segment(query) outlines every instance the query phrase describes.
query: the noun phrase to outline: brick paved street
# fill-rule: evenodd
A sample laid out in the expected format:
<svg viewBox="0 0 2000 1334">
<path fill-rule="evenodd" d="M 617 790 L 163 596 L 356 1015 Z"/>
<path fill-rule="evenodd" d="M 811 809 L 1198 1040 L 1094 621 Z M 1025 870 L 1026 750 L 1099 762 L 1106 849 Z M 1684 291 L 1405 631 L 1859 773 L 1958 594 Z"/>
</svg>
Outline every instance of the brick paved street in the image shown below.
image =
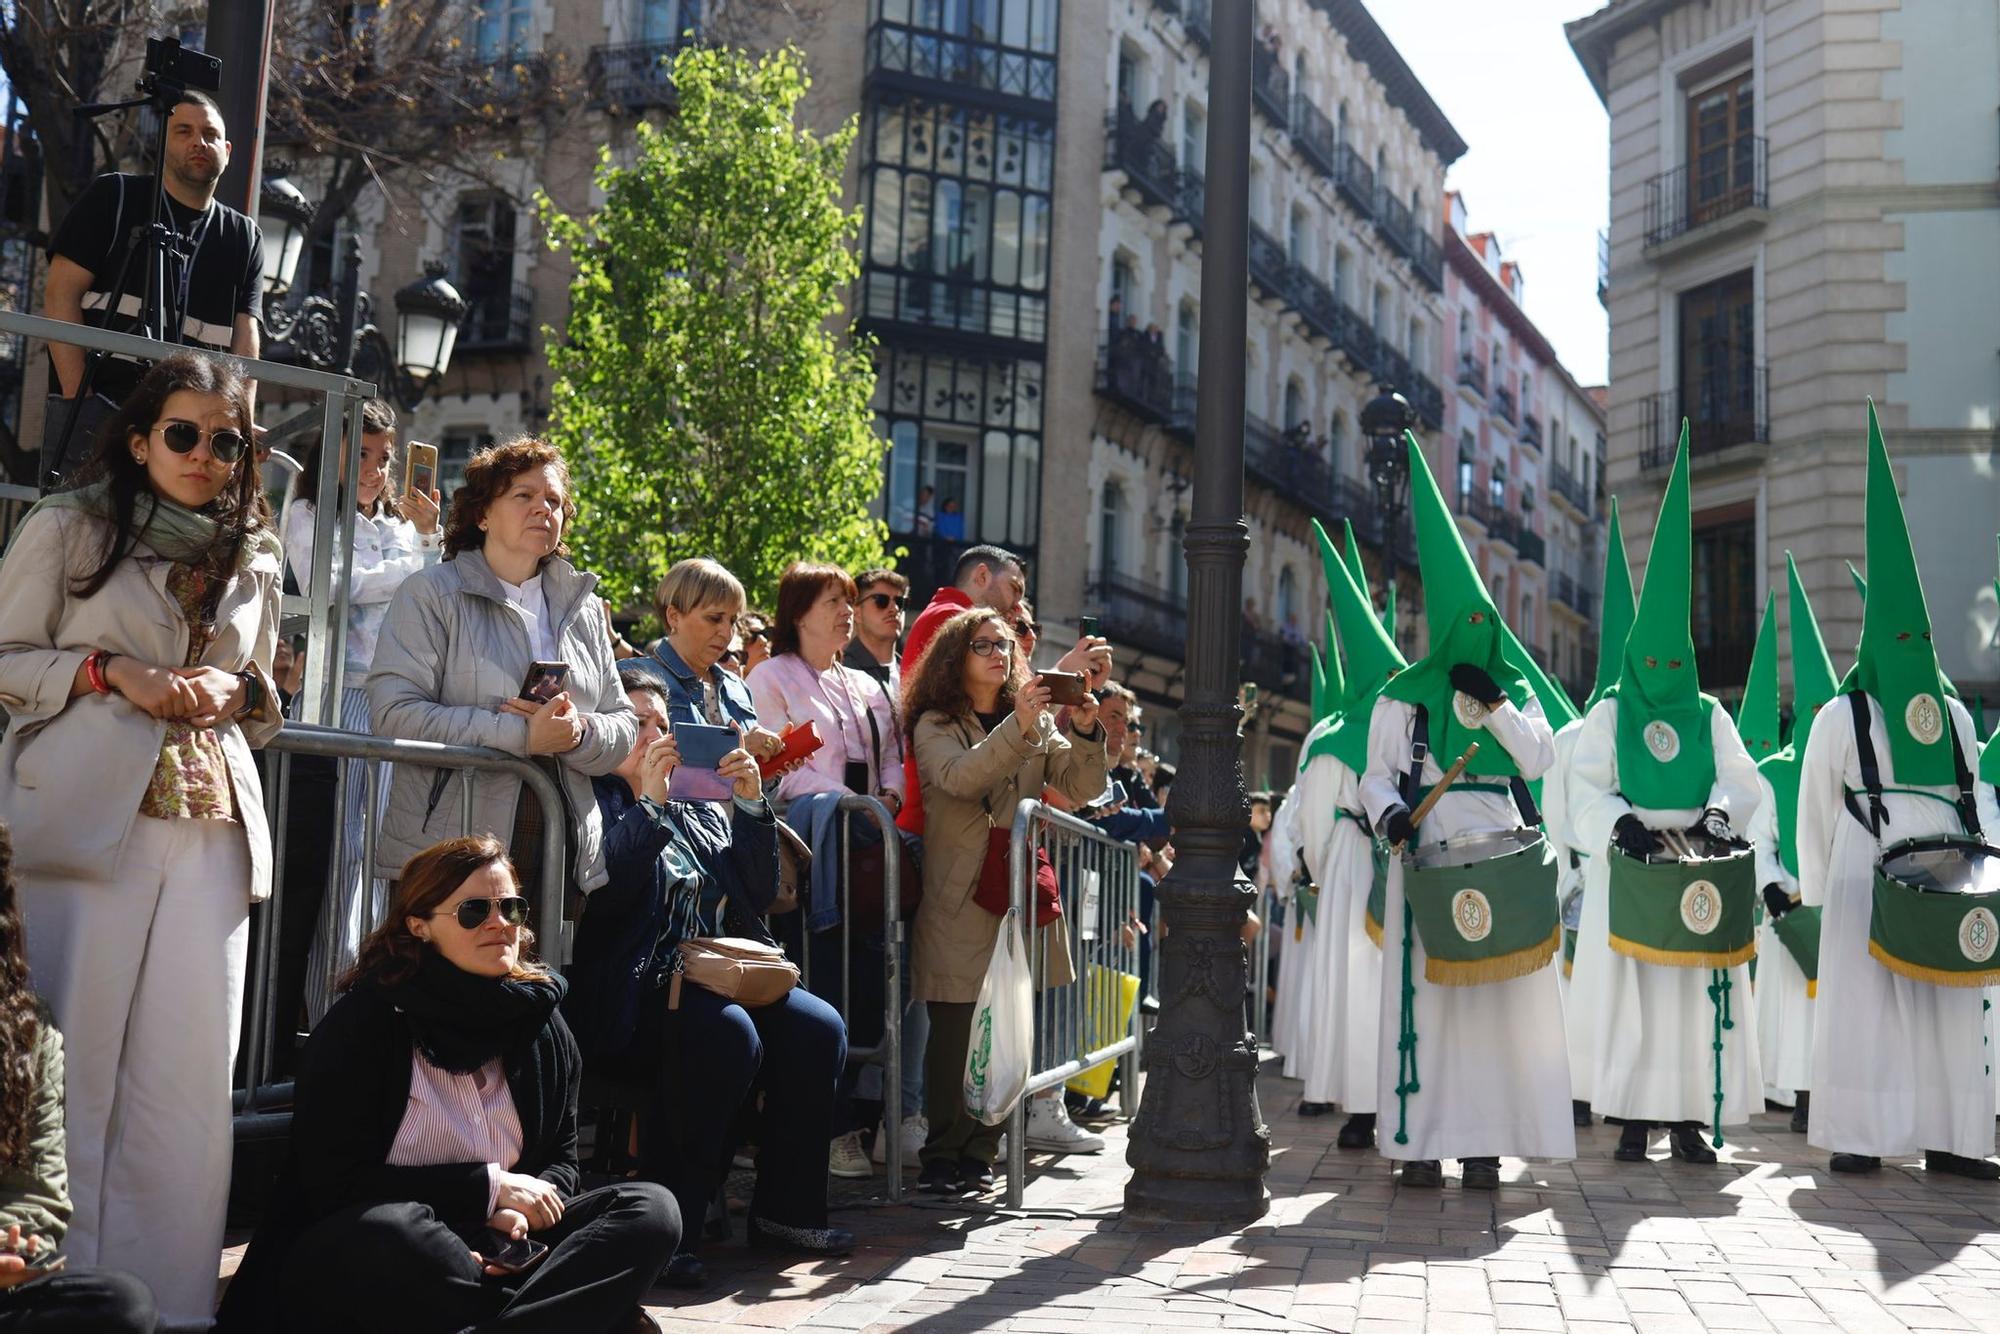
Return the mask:
<svg viewBox="0 0 2000 1334">
<path fill-rule="evenodd" d="M 1122 1223 L 1125 1127 L 1113 1126 L 1109 1151 L 1097 1159 L 1044 1160 L 1029 1188 L 1025 1218 L 932 1203 L 846 1209 L 837 1217 L 864 1241 L 855 1257 L 828 1263 L 763 1260 L 737 1244 L 710 1248 L 711 1288 L 697 1294 L 660 1293 L 656 1311 L 668 1330 L 695 1331 L 726 1324 L 772 1328 L 1059 1331 L 1112 1334 L 1177 1327 L 1241 1330 L 1416 1331 L 1568 1330 L 1578 1334 L 1676 1334 L 1703 1329 L 2000 1330 L 2000 1188 L 1929 1177 L 1910 1164 L 1870 1179 L 1834 1178 L 1778 1115 L 1765 1116 L 1712 1167 L 1683 1166 L 1660 1153 L 1644 1168 L 1612 1163 L 1613 1130 L 1588 1131 L 1578 1163 L 1532 1166 L 1506 1159 L 1497 1195 L 1465 1194 L 1452 1176 L 1443 1191 L 1396 1191 L 1382 1159 L 1333 1148 L 1340 1117 L 1298 1118 L 1298 1084 L 1266 1074 L 1259 1091 L 1273 1131 L 1272 1210 L 1259 1224 L 1224 1236 Z"/>
</svg>

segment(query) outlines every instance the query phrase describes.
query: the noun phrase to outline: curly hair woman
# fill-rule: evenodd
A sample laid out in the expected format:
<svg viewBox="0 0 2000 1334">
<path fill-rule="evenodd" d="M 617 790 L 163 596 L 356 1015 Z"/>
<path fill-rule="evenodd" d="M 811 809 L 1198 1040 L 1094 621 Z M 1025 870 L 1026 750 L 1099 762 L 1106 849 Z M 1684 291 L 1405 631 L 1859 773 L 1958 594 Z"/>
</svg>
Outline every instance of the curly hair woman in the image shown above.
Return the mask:
<svg viewBox="0 0 2000 1334">
<path fill-rule="evenodd" d="M 254 752 L 282 726 L 270 675 L 278 624 L 281 559 L 258 480 L 247 383 L 228 365 L 183 352 L 156 362 L 100 436 L 85 486 L 44 498 L 27 515 L 0 569 L 0 701 L 10 717 L 0 749 L 0 815 L 12 824 L 34 976 L 67 1040 L 67 1158 L 75 1213 L 65 1245 L 72 1264 L 116 1263 L 146 1279 L 170 1323 L 207 1320 L 213 1306 L 232 1155 L 230 1087 L 242 1000 L 250 904 L 269 895 L 271 844 Z"/>
<path fill-rule="evenodd" d="M 527 908 L 503 843 L 489 836 L 452 839 L 419 853 L 404 867 L 388 918 L 367 937 L 335 1003 L 307 1042 L 297 1084 L 289 1163 L 221 1311 L 221 1329 L 309 1331 L 395 1330 L 411 1334 L 450 1334 L 471 1327 L 569 1334 L 619 1334 L 657 1328 L 637 1305 L 676 1248 L 680 1214 L 664 1187 L 625 1181 L 580 1194 L 576 1149 L 580 1052 L 558 1009 L 566 985 L 533 959 Z M 501 1259 L 504 1248 L 525 1238 L 538 1254 Z"/>
</svg>

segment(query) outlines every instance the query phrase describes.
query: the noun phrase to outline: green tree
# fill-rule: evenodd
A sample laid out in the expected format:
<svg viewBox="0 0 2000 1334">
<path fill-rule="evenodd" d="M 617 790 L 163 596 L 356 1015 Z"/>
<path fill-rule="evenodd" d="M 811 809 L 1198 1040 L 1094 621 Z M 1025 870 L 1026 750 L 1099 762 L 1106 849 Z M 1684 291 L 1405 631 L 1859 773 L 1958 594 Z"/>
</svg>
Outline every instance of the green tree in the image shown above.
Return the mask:
<svg viewBox="0 0 2000 1334">
<path fill-rule="evenodd" d="M 843 167 L 856 133 L 852 121 L 831 136 L 817 136 L 794 119 L 809 78 L 795 48 L 755 57 L 741 51 L 699 46 L 682 51 L 673 68 L 680 112 L 660 125 L 640 123 L 631 165 L 617 165 L 606 149 L 595 177 L 605 204 L 587 218 L 565 216 L 543 195 L 537 200 L 551 246 L 570 249 L 576 264 L 570 319 L 549 353 L 555 375 L 550 434 L 571 460 L 581 504 L 572 539 L 581 563 L 601 576 L 613 605 L 644 604 L 669 563 L 697 554 L 718 559 L 742 580 L 753 599 L 768 605 L 784 567 L 795 558 L 826 560 L 850 569 L 882 558 L 887 528 L 867 512 L 880 487 L 884 444 L 873 430 L 871 345 L 848 329 L 840 298 L 858 274 L 859 211 L 841 207 Z"/>
</svg>

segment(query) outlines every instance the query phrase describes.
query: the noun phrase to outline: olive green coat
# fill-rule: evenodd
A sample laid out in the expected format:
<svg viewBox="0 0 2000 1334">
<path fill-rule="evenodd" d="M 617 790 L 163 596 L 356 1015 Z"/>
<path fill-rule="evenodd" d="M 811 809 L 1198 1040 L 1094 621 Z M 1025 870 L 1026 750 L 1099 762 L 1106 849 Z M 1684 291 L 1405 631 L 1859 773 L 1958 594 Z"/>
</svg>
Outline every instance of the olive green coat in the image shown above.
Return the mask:
<svg viewBox="0 0 2000 1334">
<path fill-rule="evenodd" d="M 67 1183 L 64 1125 L 64 1069 L 61 1034 L 43 1007 L 36 1043 L 36 1084 L 29 1112 L 31 1123 L 26 1159 L 21 1165 L 0 1170 L 0 1233 L 11 1225 L 19 1225 L 23 1236 L 39 1236 L 45 1249 L 62 1243 L 72 1212 Z"/>
</svg>

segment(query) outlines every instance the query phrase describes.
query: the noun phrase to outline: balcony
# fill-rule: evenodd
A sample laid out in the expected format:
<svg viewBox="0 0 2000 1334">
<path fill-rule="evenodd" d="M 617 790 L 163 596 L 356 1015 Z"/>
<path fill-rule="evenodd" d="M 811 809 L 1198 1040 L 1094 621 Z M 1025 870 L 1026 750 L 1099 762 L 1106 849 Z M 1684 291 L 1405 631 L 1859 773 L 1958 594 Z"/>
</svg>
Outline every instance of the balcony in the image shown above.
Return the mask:
<svg viewBox="0 0 2000 1334">
<path fill-rule="evenodd" d="M 1209 50 L 1212 38 L 1211 0 L 1184 0 L 1183 25 L 1190 39 L 1205 52 Z"/>
<path fill-rule="evenodd" d="M 525 351 L 531 346 L 535 330 L 532 289 L 525 283 L 503 282 L 492 284 L 483 291 L 474 288 L 465 293 L 469 306 L 455 345 L 459 352 L 492 352 Z"/>
<path fill-rule="evenodd" d="M 1541 423 L 1533 413 L 1523 413 L 1521 420 L 1518 439 L 1521 443 L 1539 451 L 1542 447 L 1543 441 Z"/>
<path fill-rule="evenodd" d="M 1690 390 L 1669 391 L 1645 399 L 1640 464 L 1647 469 L 1672 466 L 1682 419 L 1688 421 L 1690 458 L 1718 453 L 1741 445 L 1769 443 L 1768 368 L 1763 365 L 1743 365 L 1731 373 L 1719 373 L 1704 377 Z"/>
<path fill-rule="evenodd" d="M 1461 353 L 1458 360 L 1456 380 L 1457 384 L 1471 388 L 1479 397 L 1484 398 L 1487 391 L 1487 375 L 1485 359 L 1481 355 Z"/>
<path fill-rule="evenodd" d="M 1180 662 L 1186 654 L 1187 614 L 1185 594 L 1154 586 L 1109 570 L 1090 585 L 1085 596 L 1086 605 L 1097 609 L 1103 631 L 1116 642 Z"/>
<path fill-rule="evenodd" d="M 1375 199 L 1375 182 L 1373 170 L 1350 144 L 1340 143 L 1337 150 L 1334 178 L 1337 192 L 1364 218 L 1372 218 Z"/>
<path fill-rule="evenodd" d="M 1409 258 L 1413 252 L 1415 228 L 1408 207 L 1384 189 L 1378 191 L 1375 212 L 1376 229 L 1397 255 Z"/>
<path fill-rule="evenodd" d="M 1106 169 L 1122 171 L 1129 185 L 1148 206 L 1174 208 L 1179 202 L 1178 176 L 1173 150 L 1156 131 L 1150 128 L 1128 109 L 1123 108 L 1107 117 Z"/>
<path fill-rule="evenodd" d="M 1768 218 L 1767 141 L 1763 136 L 1743 136 L 1713 150 L 1696 150 L 1696 161 L 1652 177 L 1647 183 L 1644 216 L 1644 243 L 1649 252 L 1699 231 L 1713 237 L 1745 227 L 1761 226 Z M 1600 275 L 1608 275 L 1608 250 L 1601 249 Z"/>
<path fill-rule="evenodd" d="M 1296 700 L 1307 700 L 1310 693 L 1310 654 L 1303 638 L 1287 639 L 1279 635 L 1251 631 L 1246 623 L 1241 633 L 1241 665 L 1244 680 L 1254 682 L 1264 689 L 1274 689 Z"/>
<path fill-rule="evenodd" d="M 1423 422 L 1434 431 L 1442 428 L 1443 422 L 1444 394 L 1439 385 L 1421 373 L 1414 373 L 1411 378 L 1409 400 Z"/>
<path fill-rule="evenodd" d="M 1291 265 L 1285 248 L 1267 232 L 1253 223 L 1249 226 L 1248 245 L 1248 266 L 1251 280 L 1261 288 L 1266 298 L 1287 299 Z"/>
<path fill-rule="evenodd" d="M 1406 355 L 1378 334 L 1377 345 L 1376 372 L 1378 378 L 1399 390 L 1408 388 L 1413 378 L 1413 367 Z"/>
<path fill-rule="evenodd" d="M 1559 463 L 1551 467 L 1548 484 L 1551 494 L 1569 506 L 1577 516 L 1588 522 L 1594 518 L 1594 507 L 1593 498 L 1575 475 Z"/>
<path fill-rule="evenodd" d="M 1329 177 L 1334 176 L 1338 145 L 1334 123 L 1302 93 L 1294 97 L 1291 127 L 1292 140 L 1302 156 L 1317 172 Z"/>
<path fill-rule="evenodd" d="M 1518 425 L 1518 410 L 1514 393 L 1511 389 L 1504 385 L 1495 385 L 1490 400 L 1490 405 L 1494 413 L 1511 426 Z"/>
<path fill-rule="evenodd" d="M 1192 168 L 1184 168 L 1178 174 L 1178 184 L 1175 216 L 1187 224 L 1196 238 L 1201 236 L 1205 221 L 1205 178 L 1201 172 Z"/>
<path fill-rule="evenodd" d="M 1593 600 L 1593 595 L 1582 587 L 1579 581 L 1566 572 L 1556 571 L 1548 575 L 1548 593 L 1551 600 L 1568 608 L 1585 620 L 1590 619 Z M 1579 702 L 1585 696 L 1577 696 Z"/>
<path fill-rule="evenodd" d="M 1335 515 L 1335 478 L 1324 456 L 1302 426 L 1283 431 L 1258 417 L 1246 415 L 1244 430 L 1246 472 L 1278 494 L 1327 521 Z"/>
<path fill-rule="evenodd" d="M 1597 294 L 1600 304 L 1608 306 L 1608 291 L 1610 264 L 1610 244 L 1608 230 L 1600 230 L 1597 234 Z"/>
<path fill-rule="evenodd" d="M 1540 535 L 1530 530 L 1524 520 L 1514 542 L 1521 561 L 1541 565 L 1545 563 L 1545 539 Z"/>
<path fill-rule="evenodd" d="M 1311 332 L 1332 341 L 1338 340 L 1340 324 L 1340 304 L 1330 288 L 1301 265 L 1294 265 L 1290 274 L 1293 302 Z"/>
<path fill-rule="evenodd" d="M 1441 247 L 1436 239 L 1428 233 L 1420 231 L 1415 234 L 1411 261 L 1419 279 L 1436 292 L 1442 292 L 1444 285 L 1444 270 Z"/>
<path fill-rule="evenodd" d="M 1175 382 L 1172 364 L 1164 349 L 1139 332 L 1123 330 L 1099 347 L 1096 363 L 1095 393 L 1148 423 L 1166 423 L 1174 412 Z"/>
<path fill-rule="evenodd" d="M 1373 374 L 1379 354 L 1379 342 L 1372 328 L 1358 312 L 1343 304 L 1340 308 L 1335 343 L 1345 356 L 1351 369 L 1363 374 Z"/>
<path fill-rule="evenodd" d="M 886 21 L 877 21 L 868 33 L 864 81 L 876 81 L 928 96 L 976 91 L 1009 100 L 1052 104 L 1056 97 L 1056 61 L 1054 55 L 953 36 L 939 31 Z"/>
<path fill-rule="evenodd" d="M 690 33 L 668 41 L 594 46 L 585 67 L 590 108 L 615 114 L 638 112 L 648 108 L 676 106 L 678 97 L 671 78 L 674 59 L 684 47 L 696 39 Z"/>
<path fill-rule="evenodd" d="M 543 55 L 520 53 L 487 55 L 469 53 L 453 62 L 447 70 L 453 84 L 452 93 L 463 102 L 477 106 L 505 108 L 511 104 L 526 101 L 545 92 L 549 85 L 549 60 Z"/>
<path fill-rule="evenodd" d="M 1290 82 L 1278 52 L 1260 41 L 1253 45 L 1253 71 L 1252 94 L 1253 107 L 1264 113 L 1271 122 L 1280 129 L 1288 128 L 1291 101 Z"/>
<path fill-rule="evenodd" d="M 1517 515 L 1505 509 L 1501 504 L 1488 502 L 1484 520 L 1489 539 L 1502 542 L 1519 550 L 1520 545 L 1520 521 Z"/>
<path fill-rule="evenodd" d="M 1383 545 L 1385 520 L 1369 484 L 1354 478 L 1340 476 L 1336 481 L 1336 517 L 1353 521 L 1358 539 L 1380 553 Z M 1413 568 L 1417 565 L 1414 525 L 1406 521 L 1399 521 L 1396 533 L 1396 557 L 1402 565 Z"/>
<path fill-rule="evenodd" d="M 1197 377 L 1192 370 L 1183 369 L 1174 376 L 1171 407 L 1165 422 L 1165 430 L 1192 447 L 1196 437 L 1196 416 L 1198 401 Z"/>
</svg>

